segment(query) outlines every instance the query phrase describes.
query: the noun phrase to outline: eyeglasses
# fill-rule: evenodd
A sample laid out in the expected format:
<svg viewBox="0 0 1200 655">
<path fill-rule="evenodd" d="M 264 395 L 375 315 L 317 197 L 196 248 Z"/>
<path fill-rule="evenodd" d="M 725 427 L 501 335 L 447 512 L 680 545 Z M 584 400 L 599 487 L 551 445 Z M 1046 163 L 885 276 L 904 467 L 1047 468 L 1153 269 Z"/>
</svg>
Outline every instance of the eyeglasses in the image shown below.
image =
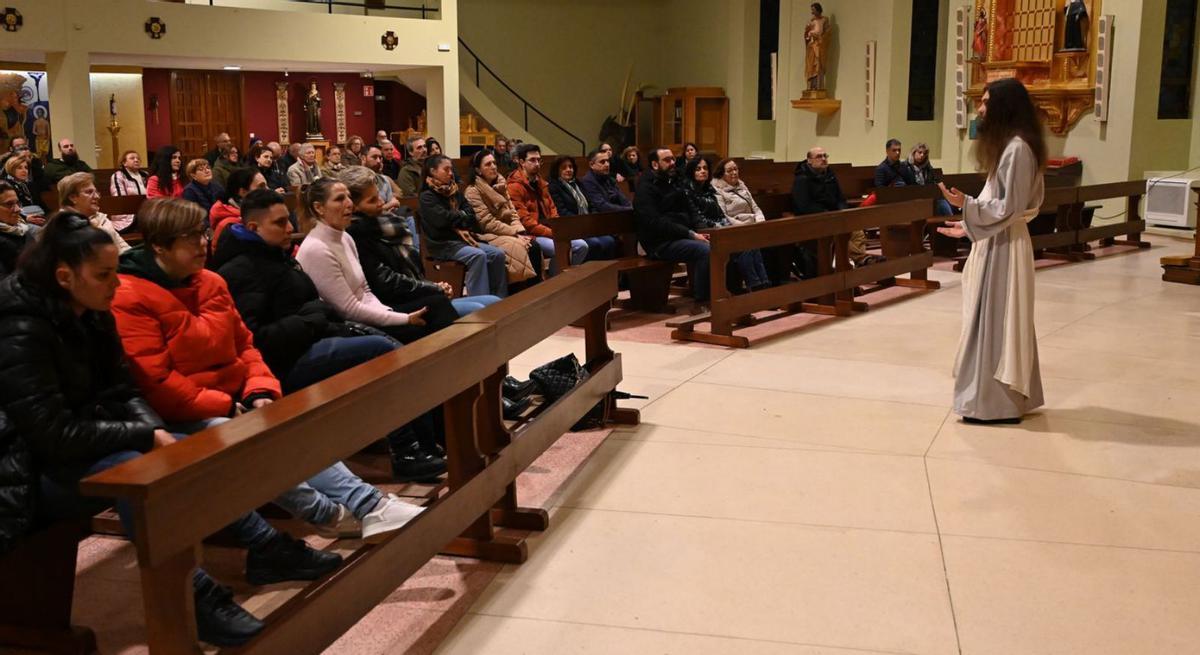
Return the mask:
<svg viewBox="0 0 1200 655">
<path fill-rule="evenodd" d="M 816 159 L 823 159 L 827 160 L 830 156 L 826 153 L 822 153 L 822 154 L 811 155 L 811 158 Z"/>
<path fill-rule="evenodd" d="M 526 161 L 530 163 L 540 164 L 543 158 L 539 157 L 528 157 L 527 156 Z"/>
<path fill-rule="evenodd" d="M 202 243 L 211 241 L 214 232 L 210 229 L 204 229 L 202 230 L 194 230 L 176 235 L 173 239 L 182 240 L 192 245 L 201 245 Z"/>
<path fill-rule="evenodd" d="M 4 202 L 0 202 L 0 206 L 2 206 L 11 209 L 19 208 L 21 206 L 19 199 L 14 199 L 9 201 Z"/>
</svg>

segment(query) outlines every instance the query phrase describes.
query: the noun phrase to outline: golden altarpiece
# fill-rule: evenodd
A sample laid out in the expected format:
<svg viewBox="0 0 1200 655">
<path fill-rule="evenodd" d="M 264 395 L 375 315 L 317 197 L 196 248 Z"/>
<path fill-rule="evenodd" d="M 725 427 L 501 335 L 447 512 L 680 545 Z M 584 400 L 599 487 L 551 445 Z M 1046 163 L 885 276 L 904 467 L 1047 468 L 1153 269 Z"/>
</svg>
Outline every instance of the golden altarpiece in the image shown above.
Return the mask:
<svg viewBox="0 0 1200 655">
<path fill-rule="evenodd" d="M 1055 134 L 1064 134 L 1086 113 L 1092 109 L 1095 95 L 1097 24 L 1101 12 L 1100 0 L 975 0 L 970 53 L 971 83 L 965 95 L 977 103 L 987 82 L 1014 76 L 1026 85 L 1049 130 Z"/>
</svg>

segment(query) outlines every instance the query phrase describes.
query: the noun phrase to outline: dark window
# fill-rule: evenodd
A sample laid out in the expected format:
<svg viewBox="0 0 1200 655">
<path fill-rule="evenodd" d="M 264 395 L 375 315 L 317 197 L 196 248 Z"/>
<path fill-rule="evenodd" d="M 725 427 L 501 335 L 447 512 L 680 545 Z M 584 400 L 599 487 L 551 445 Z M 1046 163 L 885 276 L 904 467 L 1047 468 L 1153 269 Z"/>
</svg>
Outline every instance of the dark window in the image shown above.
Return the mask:
<svg viewBox="0 0 1200 655">
<path fill-rule="evenodd" d="M 760 0 L 758 87 L 758 102 L 757 119 L 762 120 L 774 120 L 772 73 L 772 58 L 778 55 L 780 0 Z"/>
<path fill-rule="evenodd" d="M 1197 4 L 1195 0 L 1167 0 L 1158 111 L 1158 119 L 1187 119 L 1191 117 L 1190 107 Z"/>
<path fill-rule="evenodd" d="M 939 23 L 939 0 L 912 0 L 912 16 L 910 42 L 907 121 L 934 121 L 936 93 L 936 77 L 938 61 Z"/>
</svg>

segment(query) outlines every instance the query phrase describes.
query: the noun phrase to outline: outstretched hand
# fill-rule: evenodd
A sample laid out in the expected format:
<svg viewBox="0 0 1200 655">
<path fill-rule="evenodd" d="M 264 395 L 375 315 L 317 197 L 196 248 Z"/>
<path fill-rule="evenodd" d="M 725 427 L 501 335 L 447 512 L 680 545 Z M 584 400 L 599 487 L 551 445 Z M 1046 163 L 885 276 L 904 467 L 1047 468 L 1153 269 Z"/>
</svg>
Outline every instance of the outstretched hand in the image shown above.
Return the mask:
<svg viewBox="0 0 1200 655">
<path fill-rule="evenodd" d="M 937 232 L 946 236 L 953 238 L 962 238 L 967 236 L 961 221 L 946 222 L 946 227 L 941 227 L 937 228 Z"/>
<path fill-rule="evenodd" d="M 956 188 L 947 189 L 943 182 L 939 182 L 938 186 L 941 191 L 943 196 L 948 203 L 954 207 L 961 209 L 965 203 L 965 195 Z"/>
</svg>

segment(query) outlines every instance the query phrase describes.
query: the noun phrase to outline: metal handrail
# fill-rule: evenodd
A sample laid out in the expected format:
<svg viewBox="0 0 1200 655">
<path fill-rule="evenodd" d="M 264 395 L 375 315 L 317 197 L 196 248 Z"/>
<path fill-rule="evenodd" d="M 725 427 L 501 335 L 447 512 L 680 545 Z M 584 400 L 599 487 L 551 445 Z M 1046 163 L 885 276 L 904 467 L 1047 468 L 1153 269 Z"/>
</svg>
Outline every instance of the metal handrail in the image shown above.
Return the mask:
<svg viewBox="0 0 1200 655">
<path fill-rule="evenodd" d="M 475 62 L 475 85 L 480 88 L 481 70 L 485 70 L 502 86 L 523 104 L 524 120 L 524 128 L 527 133 L 529 129 L 529 113 L 531 109 L 538 115 L 579 144 L 581 155 L 586 155 L 586 142 L 581 138 L 552 119 L 522 96 L 485 63 L 479 57 L 465 42 L 460 36 L 457 42 L 466 52 L 472 56 Z"/>
<path fill-rule="evenodd" d="M 384 0 L 382 4 L 367 5 L 368 0 L 291 0 L 289 1 L 311 4 L 323 4 L 327 6 L 328 13 L 332 15 L 334 6 L 357 7 L 366 10 L 394 10 L 417 11 L 421 12 L 421 19 L 427 19 L 427 13 L 440 14 L 440 8 L 427 6 L 425 2 L 421 2 L 420 6 L 398 5 L 391 5 Z M 215 0 L 209 0 L 209 6 L 216 6 Z"/>
</svg>

